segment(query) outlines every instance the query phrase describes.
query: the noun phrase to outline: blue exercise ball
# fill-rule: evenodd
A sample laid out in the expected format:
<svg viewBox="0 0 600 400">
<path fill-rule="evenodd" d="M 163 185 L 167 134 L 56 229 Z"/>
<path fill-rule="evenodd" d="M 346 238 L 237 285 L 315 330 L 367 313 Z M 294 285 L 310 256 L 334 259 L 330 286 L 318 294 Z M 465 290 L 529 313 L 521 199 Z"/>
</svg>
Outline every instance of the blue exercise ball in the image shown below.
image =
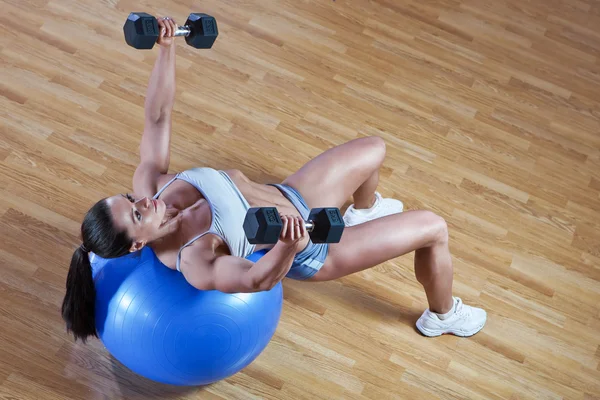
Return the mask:
<svg viewBox="0 0 600 400">
<path fill-rule="evenodd" d="M 167 384 L 191 386 L 210 384 L 235 374 L 251 363 L 265 349 L 276 330 L 282 310 L 283 292 L 281 282 L 268 292 L 229 294 L 217 291 L 201 291 L 191 286 L 179 272 L 171 270 L 162 264 L 151 249 L 147 247 L 138 252 L 116 259 L 103 259 L 94 254 L 90 255 L 96 289 L 96 324 L 100 340 L 113 356 L 132 371 L 149 379 Z M 247 258 L 256 261 L 266 252 L 257 252 Z"/>
</svg>

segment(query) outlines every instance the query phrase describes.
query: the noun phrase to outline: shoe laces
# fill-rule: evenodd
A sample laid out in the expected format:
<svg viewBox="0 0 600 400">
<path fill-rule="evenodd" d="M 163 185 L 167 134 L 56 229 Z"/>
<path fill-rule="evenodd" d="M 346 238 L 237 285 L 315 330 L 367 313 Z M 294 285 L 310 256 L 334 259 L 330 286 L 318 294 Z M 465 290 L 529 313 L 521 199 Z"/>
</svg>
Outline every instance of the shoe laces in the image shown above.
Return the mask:
<svg viewBox="0 0 600 400">
<path fill-rule="evenodd" d="M 465 307 L 463 302 L 461 298 L 455 297 L 454 296 L 455 303 L 456 301 L 455 308 L 455 314 L 461 318 L 465 318 L 471 315 L 469 307 Z"/>
</svg>

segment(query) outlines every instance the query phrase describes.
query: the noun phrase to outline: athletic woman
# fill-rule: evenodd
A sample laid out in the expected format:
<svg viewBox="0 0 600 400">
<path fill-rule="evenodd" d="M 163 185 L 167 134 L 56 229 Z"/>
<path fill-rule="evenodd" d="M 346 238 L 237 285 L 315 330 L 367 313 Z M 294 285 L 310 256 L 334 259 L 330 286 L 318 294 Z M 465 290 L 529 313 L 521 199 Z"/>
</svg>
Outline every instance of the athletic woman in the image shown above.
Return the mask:
<svg viewBox="0 0 600 400">
<path fill-rule="evenodd" d="M 426 336 L 437 336 L 448 333 L 468 337 L 482 329 L 486 321 L 486 311 L 463 304 L 461 299 L 452 295 L 453 267 L 448 245 L 448 230 L 444 219 L 429 211 L 403 211 L 403 204 L 398 200 L 382 198 L 377 189 L 380 169 L 387 151 L 384 141 L 377 137 L 360 138 L 332 148 L 317 156 L 279 184 L 264 185 L 253 182 L 238 170 L 217 170 L 201 167 L 169 175 L 171 116 L 175 91 L 175 22 L 166 16 L 160 19 L 159 54 L 151 74 L 145 105 L 145 125 L 140 148 L 140 162 L 133 176 L 133 194 L 121 194 L 100 200 L 87 212 L 81 227 L 82 244 L 73 254 L 66 282 L 66 293 L 62 307 L 62 315 L 70 332 L 84 341 L 90 336 L 97 336 L 94 315 L 95 290 L 88 253 L 92 252 L 104 258 L 116 258 L 149 246 L 166 267 L 179 271 L 191 285 L 200 290 L 217 290 L 228 293 L 266 291 L 286 277 L 313 282 L 328 281 L 359 272 L 415 250 L 414 266 L 416 278 L 424 287 L 429 307 L 417 321 L 417 329 Z M 317 207 L 342 207 L 351 196 L 354 202 L 343 215 L 346 227 L 340 242 L 332 244 L 315 244 L 310 241 L 304 225 L 310 209 Z M 243 221 L 249 207 L 277 207 L 285 224 L 276 245 L 252 245 L 247 241 L 243 228 Z M 246 259 L 249 254 L 262 249 L 270 249 L 257 263 Z"/>
</svg>

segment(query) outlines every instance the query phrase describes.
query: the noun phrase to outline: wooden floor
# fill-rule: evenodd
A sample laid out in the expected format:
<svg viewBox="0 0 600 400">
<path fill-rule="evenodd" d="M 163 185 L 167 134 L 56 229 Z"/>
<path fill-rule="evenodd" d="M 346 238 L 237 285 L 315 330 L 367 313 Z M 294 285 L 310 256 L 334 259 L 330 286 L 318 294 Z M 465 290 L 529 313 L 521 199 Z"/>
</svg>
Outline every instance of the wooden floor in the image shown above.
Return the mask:
<svg viewBox="0 0 600 400">
<path fill-rule="evenodd" d="M 150 0 L 0 0 L 0 50 L 2 55 L 0 80 L 0 395 L 2 399 L 415 399 L 600 399 L 600 0 Z M 215 15 L 221 33 L 212 50 L 193 50 L 182 43 L 177 50 L 177 97 L 173 125 L 172 171 L 206 164 L 215 168 L 238 167 L 258 182 L 279 181 L 325 149 L 359 136 L 376 135 L 386 139 L 388 154 L 381 176 L 380 192 L 404 200 L 407 209 L 430 209 L 446 218 L 449 225 L 455 272 L 454 294 L 489 311 L 487 327 L 473 338 L 424 338 L 413 327 L 428 303 L 414 276 L 411 254 L 360 274 L 327 284 L 309 284 L 286 280 L 283 316 L 271 344 L 251 366 L 229 379 L 204 388 L 171 388 L 137 377 L 109 356 L 99 341 L 76 345 L 66 333 L 59 313 L 67 270 L 84 212 L 101 197 L 129 190 L 142 127 L 145 89 L 157 51 L 136 51 L 125 44 L 121 27 L 130 10 L 171 16 L 182 24 L 191 10 Z"/>
</svg>

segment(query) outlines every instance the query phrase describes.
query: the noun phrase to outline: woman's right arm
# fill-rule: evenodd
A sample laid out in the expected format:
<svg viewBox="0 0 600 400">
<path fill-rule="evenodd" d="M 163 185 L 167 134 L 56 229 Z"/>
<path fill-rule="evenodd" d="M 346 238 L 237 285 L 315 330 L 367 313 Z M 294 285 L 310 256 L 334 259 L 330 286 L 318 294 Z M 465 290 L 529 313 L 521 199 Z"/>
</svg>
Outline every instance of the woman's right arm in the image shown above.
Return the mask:
<svg viewBox="0 0 600 400">
<path fill-rule="evenodd" d="M 200 290 L 216 290 L 226 293 L 250 293 L 269 290 L 282 280 L 291 267 L 295 255 L 297 251 L 297 246 L 286 244 L 278 242 L 270 251 L 255 262 L 240 257 L 230 256 L 222 256 L 209 260 L 204 258 L 206 250 L 190 248 L 184 250 L 181 266 L 181 270 L 185 278 L 191 285 Z M 184 251 L 188 250 L 186 255 Z"/>
<path fill-rule="evenodd" d="M 291 267 L 295 255 L 297 251 L 297 246 L 284 244 L 280 242 L 276 245 L 256 262 L 252 262 L 248 260 L 230 256 L 220 257 L 215 260 L 212 269 L 212 288 L 227 293 L 249 293 L 270 290 L 279 282 L 283 279 Z"/>
<path fill-rule="evenodd" d="M 227 293 L 249 293 L 270 290 L 283 279 L 290 269 L 303 238 L 306 236 L 306 229 L 302 220 L 298 218 L 282 216 L 284 226 L 280 235 L 280 239 L 271 250 L 270 250 L 255 263 L 245 258 L 230 256 L 223 256 L 210 259 L 206 259 L 206 250 L 192 247 L 188 248 L 190 254 L 185 255 L 183 264 L 181 269 L 188 282 L 200 290 L 217 290 Z M 292 225 L 295 220 L 297 225 Z"/>
</svg>

